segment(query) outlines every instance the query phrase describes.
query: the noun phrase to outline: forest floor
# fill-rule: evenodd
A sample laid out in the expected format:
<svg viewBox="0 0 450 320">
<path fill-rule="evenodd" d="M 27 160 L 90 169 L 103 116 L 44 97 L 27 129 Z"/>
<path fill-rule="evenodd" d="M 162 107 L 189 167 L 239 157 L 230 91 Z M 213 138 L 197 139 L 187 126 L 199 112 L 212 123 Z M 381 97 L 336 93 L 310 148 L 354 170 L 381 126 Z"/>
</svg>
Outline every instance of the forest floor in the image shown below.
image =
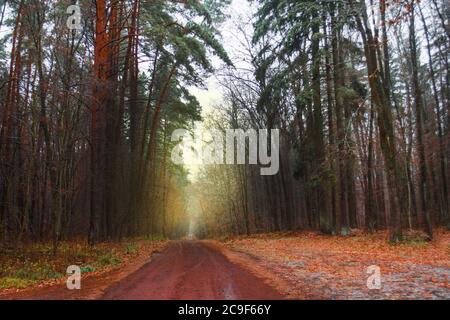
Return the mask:
<svg viewBox="0 0 450 320">
<path fill-rule="evenodd" d="M 118 243 L 103 243 L 92 247 L 81 241 L 62 242 L 55 256 L 50 243 L 22 245 L 16 248 L 0 248 L 0 299 L 82 299 L 97 298 L 106 287 L 140 268 L 148 260 L 151 255 L 164 249 L 169 241 L 135 240 L 129 240 Z M 81 268 L 82 278 L 82 290 L 67 290 L 66 285 L 67 276 L 66 272 L 69 265 L 76 265 Z"/>
<path fill-rule="evenodd" d="M 214 299 L 450 299 L 450 231 L 436 230 L 433 242 L 423 242 L 414 238 L 397 245 L 388 245 L 385 231 L 370 235 L 358 233 L 348 237 L 328 236 L 314 232 L 275 233 L 215 240 L 197 241 L 145 241 L 103 244 L 92 248 L 76 243 L 64 243 L 56 256 L 52 256 L 50 246 L 40 245 L 0 252 L 0 282 L 4 287 L 0 292 L 0 299 Z M 65 283 L 65 270 L 71 264 L 80 265 L 83 271 L 81 290 L 67 290 Z M 372 290 L 367 287 L 368 267 L 376 265 L 380 268 L 381 288 Z"/>
<path fill-rule="evenodd" d="M 450 231 L 436 230 L 433 242 L 410 241 L 396 245 L 391 245 L 386 242 L 386 232 L 378 232 L 372 235 L 363 234 L 347 237 L 328 236 L 314 232 L 303 232 L 255 235 L 251 237 L 236 237 L 219 242 L 227 249 L 229 259 L 243 265 L 264 277 L 280 292 L 292 299 L 450 299 Z M 381 289 L 368 289 L 367 282 L 372 273 L 368 273 L 368 267 L 374 265 L 380 267 Z"/>
</svg>

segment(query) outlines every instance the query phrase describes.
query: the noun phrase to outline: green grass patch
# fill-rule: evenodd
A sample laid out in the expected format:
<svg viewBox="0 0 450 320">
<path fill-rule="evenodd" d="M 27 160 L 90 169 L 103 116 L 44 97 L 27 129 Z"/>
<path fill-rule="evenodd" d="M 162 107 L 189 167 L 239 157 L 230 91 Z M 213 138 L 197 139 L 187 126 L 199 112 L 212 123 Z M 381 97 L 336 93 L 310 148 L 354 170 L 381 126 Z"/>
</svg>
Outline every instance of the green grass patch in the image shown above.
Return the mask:
<svg viewBox="0 0 450 320">
<path fill-rule="evenodd" d="M 34 281 L 25 279 L 9 277 L 3 277 L 1 278 L 0 279 L 0 289 L 9 289 L 13 288 L 20 289 L 25 288 L 34 283 Z"/>
<path fill-rule="evenodd" d="M 97 269 L 95 267 L 87 265 L 88 266 L 84 266 L 80 267 L 81 272 L 82 274 L 84 273 L 88 273 L 93 272 Z"/>
<path fill-rule="evenodd" d="M 130 243 L 126 245 L 125 250 L 124 249 L 125 254 L 135 254 L 137 252 L 138 248 L 137 244 L 135 243 Z"/>
<path fill-rule="evenodd" d="M 97 262 L 100 266 L 117 265 L 122 263 L 122 259 L 112 253 L 110 253 L 100 256 Z"/>
</svg>

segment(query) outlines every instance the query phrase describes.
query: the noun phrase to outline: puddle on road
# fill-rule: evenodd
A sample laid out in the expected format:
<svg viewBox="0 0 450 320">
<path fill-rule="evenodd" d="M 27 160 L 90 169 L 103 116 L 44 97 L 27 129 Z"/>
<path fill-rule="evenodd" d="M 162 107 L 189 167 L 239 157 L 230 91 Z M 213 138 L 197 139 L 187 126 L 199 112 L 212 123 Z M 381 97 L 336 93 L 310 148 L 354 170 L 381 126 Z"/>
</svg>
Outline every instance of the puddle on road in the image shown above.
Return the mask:
<svg viewBox="0 0 450 320">
<path fill-rule="evenodd" d="M 228 283 L 224 290 L 224 299 L 227 300 L 233 300 L 235 299 L 235 295 L 233 287 L 231 283 Z"/>
</svg>

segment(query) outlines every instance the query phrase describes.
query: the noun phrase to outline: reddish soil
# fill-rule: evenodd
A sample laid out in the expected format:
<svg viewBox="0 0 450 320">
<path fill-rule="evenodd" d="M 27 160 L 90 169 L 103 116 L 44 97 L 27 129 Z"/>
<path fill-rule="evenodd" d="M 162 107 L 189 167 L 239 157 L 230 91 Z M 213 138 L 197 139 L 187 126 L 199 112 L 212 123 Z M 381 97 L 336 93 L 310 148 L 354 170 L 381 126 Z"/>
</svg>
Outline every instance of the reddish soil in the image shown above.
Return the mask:
<svg viewBox="0 0 450 320">
<path fill-rule="evenodd" d="M 109 287 L 102 299 L 137 299 L 141 300 L 160 299 L 173 299 L 178 300 L 195 299 L 241 299 L 245 300 L 282 299 L 282 295 L 269 286 L 265 282 L 248 271 L 229 261 L 213 244 L 199 241 L 180 241 L 172 244 L 164 251 L 155 257 L 140 269 L 123 280 Z"/>
<path fill-rule="evenodd" d="M 118 300 L 163 300 L 168 299 L 183 300 L 210 299 L 214 300 L 231 299 L 253 300 L 276 299 L 283 299 L 284 297 L 261 279 L 246 269 L 232 262 L 222 253 L 224 249 L 211 242 L 201 241 L 178 241 L 170 243 L 162 252 L 152 254 L 150 258 L 144 257 L 123 268 L 98 276 L 82 278 L 81 290 L 68 290 L 63 283 L 50 287 L 34 288 L 20 292 L 0 294 L 0 299 L 53 300 L 97 299 Z"/>
</svg>

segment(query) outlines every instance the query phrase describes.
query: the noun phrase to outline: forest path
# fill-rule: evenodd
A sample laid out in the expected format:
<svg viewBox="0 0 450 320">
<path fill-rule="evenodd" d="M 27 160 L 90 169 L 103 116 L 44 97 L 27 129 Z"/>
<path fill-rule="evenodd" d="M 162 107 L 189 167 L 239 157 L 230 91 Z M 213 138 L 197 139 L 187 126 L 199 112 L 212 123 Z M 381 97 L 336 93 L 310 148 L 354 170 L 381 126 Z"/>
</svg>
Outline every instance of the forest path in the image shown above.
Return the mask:
<svg viewBox="0 0 450 320">
<path fill-rule="evenodd" d="M 120 300 L 137 299 L 141 300 L 162 299 L 174 299 L 178 300 L 195 299 L 280 299 L 284 297 L 250 272 L 229 261 L 215 246 L 209 243 L 200 241 L 177 241 L 168 246 L 163 252 L 153 256 L 151 260 L 138 270 L 122 280 L 106 289 L 103 299 L 115 299 Z"/>
</svg>

